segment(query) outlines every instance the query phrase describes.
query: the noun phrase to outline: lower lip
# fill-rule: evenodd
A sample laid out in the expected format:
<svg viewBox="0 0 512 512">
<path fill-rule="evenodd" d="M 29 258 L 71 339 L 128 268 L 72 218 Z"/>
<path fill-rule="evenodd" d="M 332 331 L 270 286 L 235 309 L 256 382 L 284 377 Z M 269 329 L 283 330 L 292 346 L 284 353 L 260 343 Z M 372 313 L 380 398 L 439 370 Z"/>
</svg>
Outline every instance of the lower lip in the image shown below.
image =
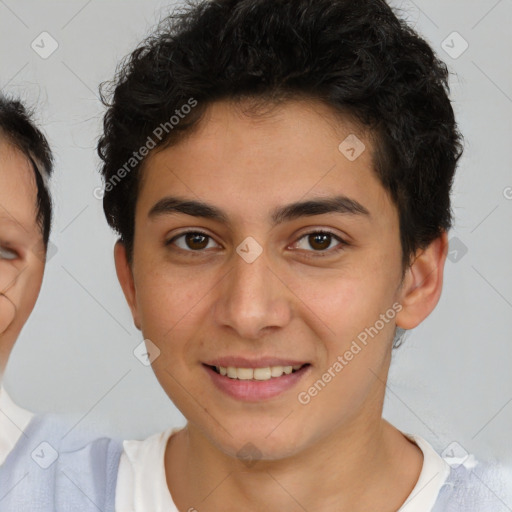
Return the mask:
<svg viewBox="0 0 512 512">
<path fill-rule="evenodd" d="M 265 381 L 233 379 L 219 374 L 209 366 L 202 364 L 216 387 L 231 397 L 239 400 L 255 402 L 275 397 L 288 390 L 294 387 L 298 382 L 310 369 L 310 365 L 303 366 L 302 368 L 290 374 L 284 374 L 280 377 L 275 377 Z"/>
</svg>

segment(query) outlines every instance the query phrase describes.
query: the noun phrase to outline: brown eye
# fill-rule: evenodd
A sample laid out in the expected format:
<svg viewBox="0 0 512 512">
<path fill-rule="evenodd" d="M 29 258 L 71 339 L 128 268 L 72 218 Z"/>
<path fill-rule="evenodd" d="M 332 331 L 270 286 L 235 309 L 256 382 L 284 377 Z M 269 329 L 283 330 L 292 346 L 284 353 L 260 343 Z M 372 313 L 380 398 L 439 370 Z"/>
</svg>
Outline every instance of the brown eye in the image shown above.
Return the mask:
<svg viewBox="0 0 512 512">
<path fill-rule="evenodd" d="M 201 232 L 197 232 L 191 231 L 190 232 L 186 232 L 176 236 L 167 242 L 166 245 L 172 245 L 174 244 L 181 249 L 188 252 L 200 252 L 204 249 L 211 247 L 210 243 L 214 241 L 211 236 Z"/>
<path fill-rule="evenodd" d="M 185 235 L 185 242 L 189 248 L 196 250 L 205 249 L 208 244 L 208 237 L 204 235 L 197 233 L 189 233 Z"/>
<path fill-rule="evenodd" d="M 344 240 L 330 232 L 324 231 L 317 231 L 315 232 L 307 233 L 300 237 L 298 242 L 296 243 L 296 247 L 310 253 L 319 253 L 314 256 L 321 256 L 334 254 L 341 250 L 348 245 Z M 338 245 L 332 246 L 332 241 L 338 241 Z"/>
<path fill-rule="evenodd" d="M 312 234 L 308 235 L 308 241 L 311 247 L 315 249 L 322 250 L 327 249 L 330 245 L 332 237 L 330 234 L 321 233 Z"/>
</svg>

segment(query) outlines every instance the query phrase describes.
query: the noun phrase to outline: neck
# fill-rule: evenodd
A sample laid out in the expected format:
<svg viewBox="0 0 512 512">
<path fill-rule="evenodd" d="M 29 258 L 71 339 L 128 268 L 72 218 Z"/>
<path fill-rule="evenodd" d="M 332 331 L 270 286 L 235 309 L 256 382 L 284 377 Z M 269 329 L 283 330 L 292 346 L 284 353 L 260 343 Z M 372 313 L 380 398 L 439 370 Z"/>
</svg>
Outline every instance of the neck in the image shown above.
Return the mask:
<svg viewBox="0 0 512 512">
<path fill-rule="evenodd" d="M 259 460 L 249 467 L 239 460 L 223 453 L 207 439 L 199 429 L 191 424 L 170 439 L 165 458 L 167 481 L 174 500 L 180 510 L 199 510 L 203 512 L 226 510 L 226 503 L 237 503 L 236 510 L 260 510 L 262 506 L 272 510 L 301 510 L 329 512 L 334 511 L 398 510 L 412 491 L 421 471 L 423 456 L 420 449 L 380 416 L 380 409 L 379 416 L 371 419 L 364 412 L 347 425 L 340 427 L 295 455 L 280 460 Z"/>
</svg>

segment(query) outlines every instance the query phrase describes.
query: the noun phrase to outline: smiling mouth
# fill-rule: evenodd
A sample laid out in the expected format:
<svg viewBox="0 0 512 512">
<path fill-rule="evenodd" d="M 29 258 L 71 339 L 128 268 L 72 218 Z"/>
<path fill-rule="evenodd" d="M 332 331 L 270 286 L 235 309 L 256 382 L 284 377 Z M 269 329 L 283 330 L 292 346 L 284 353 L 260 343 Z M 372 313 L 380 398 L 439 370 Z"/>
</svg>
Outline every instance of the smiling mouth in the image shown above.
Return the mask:
<svg viewBox="0 0 512 512">
<path fill-rule="evenodd" d="M 297 372 L 311 364 L 307 363 L 302 365 L 288 366 L 274 366 L 258 368 L 250 368 L 228 367 L 206 365 L 218 374 L 234 380 L 243 380 L 266 381 L 277 378 Z"/>
</svg>

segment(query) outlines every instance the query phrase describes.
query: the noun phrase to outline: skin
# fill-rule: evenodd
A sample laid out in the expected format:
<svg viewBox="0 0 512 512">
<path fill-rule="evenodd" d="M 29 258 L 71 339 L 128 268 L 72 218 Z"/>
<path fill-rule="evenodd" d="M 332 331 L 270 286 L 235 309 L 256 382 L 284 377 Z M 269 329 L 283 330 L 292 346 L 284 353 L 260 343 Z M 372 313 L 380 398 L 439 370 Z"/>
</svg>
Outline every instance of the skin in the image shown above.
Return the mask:
<svg viewBox="0 0 512 512">
<path fill-rule="evenodd" d="M 10 354 L 15 342 L 34 307 L 40 290 L 44 269 L 44 245 L 40 228 L 37 222 L 37 188 L 30 162 L 25 155 L 4 140 L 0 138 L 0 310 L 0 381 L 3 374 Z"/>
<path fill-rule="evenodd" d="M 164 458 L 168 486 L 178 509 L 206 511 L 233 510 L 344 511 L 398 511 L 419 478 L 423 460 L 421 450 L 381 417 L 395 326 L 411 329 L 425 319 L 439 301 L 446 250 L 446 233 L 417 255 L 402 280 L 401 253 L 397 210 L 372 169 L 372 144 L 369 135 L 347 120 L 338 119 L 321 103 L 293 100 L 262 116 L 248 116 L 230 102 L 218 102 L 212 105 L 196 131 L 180 143 L 150 155 L 145 163 L 136 209 L 133 260 L 129 265 L 123 244 L 115 246 L 116 270 L 136 325 L 161 351 L 152 366 L 161 386 L 188 420 L 187 428 L 170 438 Z M 291 357 L 312 365 L 297 386 L 274 398 L 251 404 L 223 395 L 211 382 L 201 363 L 217 357 L 235 355 L 255 358 L 264 356 Z M 296 201 L 328 197 L 341 193 L 365 206 L 370 215 L 332 213 L 303 217 L 272 226 L 269 211 Z M 298 403 L 297 393 L 308 389 L 350 346 L 357 335 L 373 324 L 396 302 L 402 309 L 307 406 Z M 155 203 L 169 195 L 208 203 L 225 211 L 228 224 L 180 213 L 148 216 Z M 350 134 L 356 134 L 367 148 L 355 161 L 349 161 L 337 147 Z M 263 253 L 250 265 L 236 253 L 236 247 L 249 235 L 263 247 Z M 249 442 L 258 448 L 258 460 L 250 466 L 237 458 L 237 452 Z M 167 245 L 167 241 L 186 231 L 200 230 L 210 237 L 201 245 L 182 237 Z M 329 229 L 335 236 L 321 246 L 305 233 Z M 337 236 L 349 243 L 335 252 L 340 243 Z"/>
</svg>

